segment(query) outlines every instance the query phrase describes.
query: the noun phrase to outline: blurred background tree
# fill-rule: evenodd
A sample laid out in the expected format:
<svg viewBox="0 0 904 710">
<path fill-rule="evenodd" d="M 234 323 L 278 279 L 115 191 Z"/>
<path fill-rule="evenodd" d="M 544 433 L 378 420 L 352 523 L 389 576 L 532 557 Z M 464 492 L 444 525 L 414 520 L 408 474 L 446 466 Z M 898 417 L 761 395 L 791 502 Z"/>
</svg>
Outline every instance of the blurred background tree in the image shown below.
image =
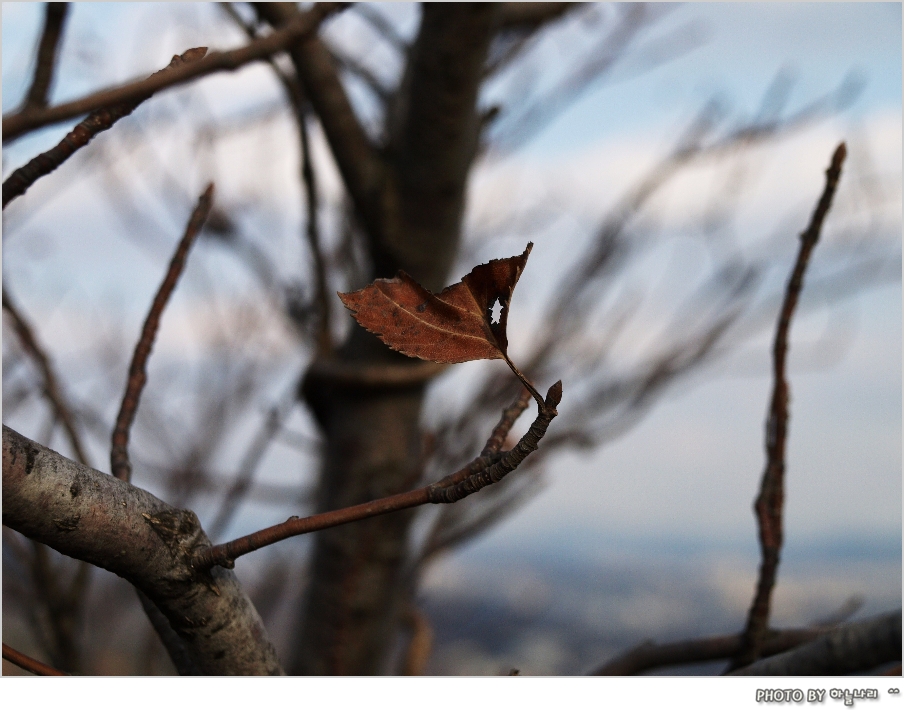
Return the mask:
<svg viewBox="0 0 904 710">
<path fill-rule="evenodd" d="M 704 78 L 686 88 L 680 81 L 700 68 L 687 62 L 716 43 L 705 20 L 719 26 L 718 12 L 642 4 L 501 3 L 497 4 L 353 5 L 327 20 L 317 38 L 234 74 L 219 74 L 155 96 L 4 211 L 4 291 L 31 323 L 59 372 L 76 436 L 43 397 L 47 382 L 20 338 L 4 337 L 4 422 L 69 456 L 78 454 L 103 471 L 128 357 L 146 304 L 195 196 L 209 179 L 217 182 L 217 204 L 164 322 L 132 438 L 133 481 L 176 506 L 193 508 L 215 542 L 306 511 L 328 510 L 400 492 L 456 469 L 477 454 L 499 412 L 517 393 L 517 383 L 499 362 L 443 368 L 401 357 L 351 322 L 335 296 L 402 269 L 435 292 L 487 259 L 520 253 L 528 239 L 537 243 L 511 316 L 512 356 L 541 388 L 561 377 L 567 396 L 542 447 L 515 476 L 454 506 L 388 515 L 281 544 L 238 566 L 290 672 L 363 674 L 456 670 L 430 654 L 487 599 L 428 613 L 426 582 L 440 559 L 508 519 L 527 548 L 592 546 L 632 517 L 661 539 L 694 528 L 697 511 L 721 507 L 729 492 L 747 522 L 760 462 L 680 426 L 656 465 L 675 469 L 648 476 L 640 453 L 614 465 L 594 452 L 630 431 L 678 383 L 718 382 L 721 372 L 766 372 L 768 344 L 783 281 L 833 145 L 846 138 L 851 157 L 822 248 L 812 264 L 803 308 L 820 312 L 801 348 L 801 367 L 824 368 L 851 350 L 857 316 L 851 298 L 882 285 L 883 362 L 900 358 L 900 86 L 895 110 L 869 87 L 879 77 L 843 71 L 823 85 L 778 63 L 753 105 L 736 107 Z M 120 640 L 98 633 L 97 614 L 125 620 L 138 611 L 120 581 L 101 577 L 4 529 L 4 635 L 61 668 L 84 672 L 168 672 L 167 662 L 149 627 L 144 641 L 123 621 Z M 191 46 L 231 49 L 286 24 L 305 8 L 290 3 L 50 8 L 62 26 L 51 104 L 152 71 Z M 4 27 L 4 113 L 34 100 L 35 43 L 45 14 L 5 6 Z M 886 418 L 892 438 L 882 441 L 883 468 L 867 504 L 900 496 L 900 385 L 896 395 Z M 59 140 L 65 128 L 50 127 L 4 145 L 4 175 Z M 714 488 L 682 458 L 688 448 L 735 472 Z M 589 671 L 617 648 L 590 646 L 575 665 L 538 665 L 533 672 Z M 900 510 L 870 528 L 859 512 L 840 529 L 900 530 Z M 766 387 L 757 401 L 749 438 L 759 442 Z M 880 17 L 863 14 L 850 32 L 882 24 Z M 698 540 L 719 529 L 718 520 L 700 525 Z M 849 421 L 825 438 L 854 436 Z M 760 27 L 789 20 L 767 12 Z M 477 577 L 488 599 L 505 598 Z M 692 489 L 678 501 L 667 486 Z M 581 502 L 573 518 L 562 499 Z M 664 106 L 669 125 L 650 117 Z M 673 629 L 670 611 L 659 628 Z M 529 565 L 514 576 L 531 580 Z"/>
</svg>

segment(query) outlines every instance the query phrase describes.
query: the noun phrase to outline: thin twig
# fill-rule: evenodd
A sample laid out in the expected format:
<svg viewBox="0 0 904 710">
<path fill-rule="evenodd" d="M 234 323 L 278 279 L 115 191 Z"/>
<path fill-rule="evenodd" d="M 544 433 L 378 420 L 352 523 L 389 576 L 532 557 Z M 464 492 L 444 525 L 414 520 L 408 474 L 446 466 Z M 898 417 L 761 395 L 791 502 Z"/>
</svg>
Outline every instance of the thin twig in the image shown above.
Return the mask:
<svg viewBox="0 0 904 710">
<path fill-rule="evenodd" d="M 758 525 L 762 558 L 755 595 L 749 612 L 745 635 L 745 648 L 732 663 L 732 670 L 748 665 L 757 659 L 767 631 L 772 591 L 775 583 L 783 538 L 783 519 L 785 454 L 788 414 L 789 387 L 785 374 L 790 324 L 803 284 L 803 277 L 837 187 L 846 152 L 846 145 L 842 142 L 835 150 L 826 173 L 826 185 L 807 228 L 800 236 L 801 242 L 797 258 L 786 288 L 786 293 L 777 324 L 773 352 L 773 368 L 774 384 L 766 430 L 767 464 L 763 475 L 760 492 L 754 506 Z"/>
<path fill-rule="evenodd" d="M 47 2 L 45 9 L 45 19 L 38 50 L 34 75 L 23 105 L 23 110 L 46 107 L 48 100 L 48 96 L 54 73 L 60 40 L 69 7 L 69 3 L 57 2 Z"/>
<path fill-rule="evenodd" d="M 516 400 L 504 411 L 500 420 L 494 429 L 484 448 L 481 453 L 481 456 L 487 456 L 499 452 L 504 444 L 506 438 L 515 422 L 527 407 L 531 398 L 531 394 L 525 387 Z"/>
<path fill-rule="evenodd" d="M 2 658 L 25 670 L 37 675 L 48 676 L 64 676 L 69 675 L 12 648 L 5 643 L 2 643 Z"/>
<path fill-rule="evenodd" d="M 268 61 L 284 88 L 294 112 L 299 132 L 301 151 L 301 175 L 305 193 L 308 219 L 306 229 L 306 236 L 311 253 L 314 270 L 314 289 L 318 319 L 317 328 L 317 351 L 322 356 L 328 355 L 332 349 L 329 304 L 326 282 L 326 266 L 322 251 L 318 217 L 319 207 L 316 176 L 313 169 L 309 136 L 307 129 L 307 103 L 299 77 L 289 77 L 270 56 Z M 246 23 L 230 3 L 221 3 L 221 6 L 234 22 L 242 28 L 250 39 L 254 40 L 257 36 L 254 27 Z"/>
<path fill-rule="evenodd" d="M 37 128 L 57 123 L 93 111 L 144 98 L 160 90 L 185 83 L 205 75 L 224 70 L 234 70 L 248 63 L 260 60 L 285 49 L 302 37 L 316 31 L 323 20 L 345 7 L 345 3 L 317 3 L 308 11 L 300 14 L 285 26 L 267 36 L 238 49 L 226 52 L 213 52 L 200 61 L 184 65 L 164 75 L 158 74 L 142 80 L 136 80 L 117 87 L 100 91 L 77 100 L 45 109 L 22 111 L 4 117 L 2 127 L 4 143 Z"/>
<path fill-rule="evenodd" d="M 2 203 L 4 209 L 14 199 L 23 194 L 39 179 L 55 170 L 78 150 L 84 147 L 98 134 L 111 128 L 116 122 L 132 113 L 140 104 L 152 95 L 148 94 L 137 99 L 109 107 L 93 111 L 69 133 L 53 148 L 37 156 L 11 174 L 2 185 Z M 206 54 L 207 48 L 191 48 L 181 55 L 174 56 L 169 65 L 151 76 L 165 76 L 177 68 L 199 61 Z"/>
<path fill-rule="evenodd" d="M 385 107 L 393 97 L 392 89 L 384 85 L 382 81 L 373 73 L 367 65 L 345 52 L 334 47 L 328 47 L 329 53 L 338 66 L 363 81 Z"/>
<path fill-rule="evenodd" d="M 90 465 L 80 438 L 75 428 L 74 421 L 71 411 L 65 400 L 49 358 L 37 341 L 29 324 L 9 295 L 4 284 L 2 291 L 2 307 L 12 320 L 14 328 L 24 348 L 39 367 L 44 383 L 44 393 L 62 424 L 77 460 L 84 465 Z"/>
<path fill-rule="evenodd" d="M 561 400 L 562 390 L 561 382 L 557 382 L 548 391 L 546 401 L 530 428 L 514 448 L 500 457 L 492 464 L 470 474 L 461 482 L 443 485 L 448 479 L 404 493 L 394 495 L 361 504 L 302 518 L 293 516 L 285 522 L 229 542 L 203 549 L 193 557 L 192 566 L 196 569 L 208 569 L 215 565 L 232 568 L 236 558 L 288 538 L 430 503 L 452 503 L 500 480 L 519 465 L 527 455 L 536 450 L 551 421 L 557 414 L 556 407 Z"/>
<path fill-rule="evenodd" d="M 212 207 L 214 187 L 212 182 L 200 197 L 197 205 L 190 218 L 183 236 L 173 256 L 167 273 L 155 297 L 145 322 L 130 365 L 126 389 L 112 436 L 111 457 L 111 472 L 117 478 L 128 481 L 132 473 L 128 453 L 129 432 L 137 409 L 140 396 L 147 379 L 146 365 L 157 331 L 162 313 L 184 268 L 188 252 L 195 238 L 200 231 Z"/>
<path fill-rule="evenodd" d="M 317 315 L 317 351 L 320 356 L 326 356 L 332 351 L 329 300 L 327 293 L 326 265 L 322 250 L 318 216 L 319 204 L 316 176 L 313 167 L 306 115 L 306 102 L 299 78 L 287 85 L 294 110 L 298 127 L 301 150 L 301 173 L 305 194 L 307 213 L 306 237 L 311 254 L 314 270 L 314 286 Z"/>
</svg>

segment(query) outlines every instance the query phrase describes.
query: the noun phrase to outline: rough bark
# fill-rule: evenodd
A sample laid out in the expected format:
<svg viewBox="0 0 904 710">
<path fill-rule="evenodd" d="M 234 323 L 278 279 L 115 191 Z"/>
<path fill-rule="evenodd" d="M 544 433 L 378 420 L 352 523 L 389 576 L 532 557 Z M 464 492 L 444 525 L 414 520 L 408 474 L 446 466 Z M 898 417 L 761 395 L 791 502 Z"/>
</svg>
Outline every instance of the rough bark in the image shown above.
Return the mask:
<svg viewBox="0 0 904 710">
<path fill-rule="evenodd" d="M 438 292 L 444 285 L 459 242 L 467 178 L 476 150 L 479 128 L 477 97 L 491 37 L 497 25 L 498 8 L 493 4 L 442 4 L 424 4 L 421 25 L 386 122 L 387 145 L 380 150 L 371 144 L 353 112 L 326 47 L 317 37 L 297 43 L 290 51 L 296 71 L 327 138 L 366 237 L 373 267 L 370 278 L 391 277 L 402 268 L 428 289 Z M 412 378 L 405 384 L 355 379 L 354 372 L 385 368 L 388 373 L 418 365 L 392 351 L 364 330 L 356 327 L 330 363 L 314 362 L 302 390 L 325 435 L 324 462 L 318 499 L 319 510 L 333 509 L 408 490 L 419 477 L 421 454 L 420 411 L 426 379 Z M 318 533 L 312 565 L 312 583 L 301 615 L 294 671 L 312 674 L 371 674 L 386 671 L 399 613 L 399 577 L 404 559 L 411 513 L 399 513 Z M 298 11 L 292 3 L 257 4 L 259 16 L 280 27 Z M 341 379 L 328 375 L 338 369 L 344 373 Z"/>
<path fill-rule="evenodd" d="M 178 641 L 181 655 L 172 658 L 181 672 L 211 675 L 274 675 L 283 672 L 257 612 L 231 571 L 219 568 L 200 574 L 187 564 L 194 548 L 210 544 L 193 511 L 175 509 L 144 490 L 68 459 L 3 426 L 3 524 L 62 553 L 113 572 L 131 582 L 167 620 Z"/>
</svg>

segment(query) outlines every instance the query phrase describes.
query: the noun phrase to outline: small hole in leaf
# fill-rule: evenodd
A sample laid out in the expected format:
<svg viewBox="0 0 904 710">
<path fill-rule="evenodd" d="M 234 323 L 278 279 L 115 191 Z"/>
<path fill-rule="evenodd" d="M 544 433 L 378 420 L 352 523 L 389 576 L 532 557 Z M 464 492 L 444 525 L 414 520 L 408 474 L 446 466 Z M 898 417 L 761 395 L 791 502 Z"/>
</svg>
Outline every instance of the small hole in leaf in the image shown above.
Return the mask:
<svg viewBox="0 0 904 710">
<path fill-rule="evenodd" d="M 423 304 L 419 304 L 416 308 L 417 312 L 422 313 L 426 310 L 427 304 L 425 303 L 421 303 Z"/>
<path fill-rule="evenodd" d="M 492 324 L 498 324 L 500 319 L 502 310 L 502 306 L 498 299 L 496 299 L 490 311 L 491 321 Z"/>
</svg>

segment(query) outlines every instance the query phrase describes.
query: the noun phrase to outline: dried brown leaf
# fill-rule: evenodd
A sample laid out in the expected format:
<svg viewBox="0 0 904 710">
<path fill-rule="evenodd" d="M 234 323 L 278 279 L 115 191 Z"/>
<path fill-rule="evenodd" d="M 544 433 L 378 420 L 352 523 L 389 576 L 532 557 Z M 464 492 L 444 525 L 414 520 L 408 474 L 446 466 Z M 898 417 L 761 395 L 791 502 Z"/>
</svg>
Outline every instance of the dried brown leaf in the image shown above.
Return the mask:
<svg viewBox="0 0 904 710">
<path fill-rule="evenodd" d="M 409 356 L 441 363 L 458 363 L 481 359 L 504 359 L 508 362 L 506 329 L 509 307 L 514 288 L 523 270 L 533 245 L 529 243 L 522 255 L 491 261 L 476 267 L 459 282 L 436 294 L 430 293 L 402 270 L 394 279 L 379 279 L 359 291 L 338 295 L 360 325 L 377 336 L 391 348 Z M 492 312 L 497 300 L 501 307 L 499 322 L 493 322 Z"/>
</svg>

